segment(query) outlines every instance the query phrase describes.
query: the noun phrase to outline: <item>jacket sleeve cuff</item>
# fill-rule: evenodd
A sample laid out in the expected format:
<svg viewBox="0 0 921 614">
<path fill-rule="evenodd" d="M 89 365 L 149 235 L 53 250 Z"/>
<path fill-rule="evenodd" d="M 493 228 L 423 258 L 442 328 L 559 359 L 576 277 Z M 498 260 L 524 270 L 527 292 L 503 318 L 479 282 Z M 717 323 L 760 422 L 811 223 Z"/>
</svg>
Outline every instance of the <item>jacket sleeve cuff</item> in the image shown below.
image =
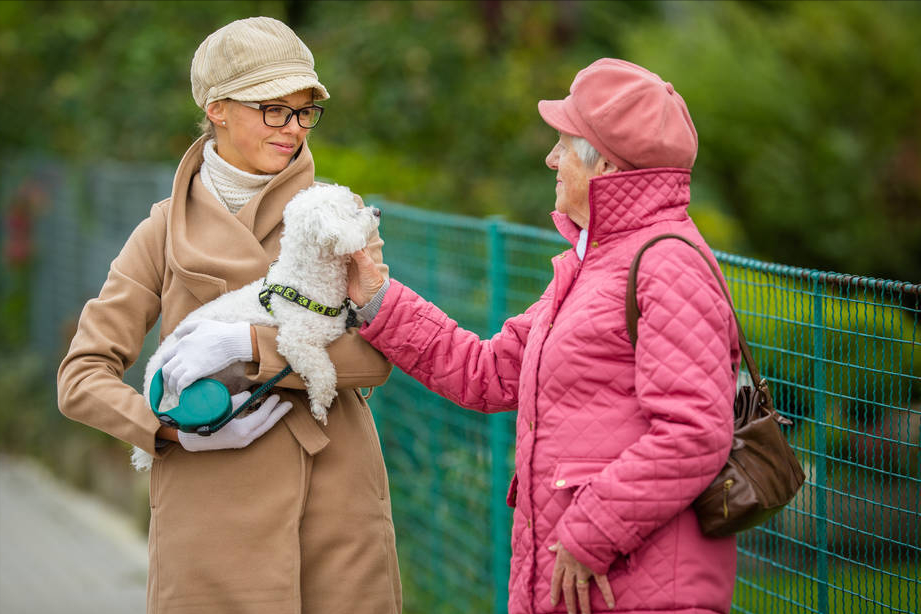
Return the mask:
<svg viewBox="0 0 921 614">
<path fill-rule="evenodd" d="M 620 556 L 628 554 L 641 545 L 643 539 L 617 515 L 604 512 L 604 502 L 593 492 L 589 483 L 578 491 L 572 503 L 563 515 L 557 525 L 557 535 L 564 547 L 595 573 L 606 573 L 614 561 Z"/>
<path fill-rule="evenodd" d="M 365 305 L 354 310 L 360 323 L 370 323 L 377 314 L 381 307 L 386 293 L 390 286 L 390 280 L 388 278 L 370 301 Z"/>
<path fill-rule="evenodd" d="M 252 362 L 259 363 L 260 361 L 258 338 L 255 326 L 250 326 L 250 340 L 252 348 Z"/>
</svg>

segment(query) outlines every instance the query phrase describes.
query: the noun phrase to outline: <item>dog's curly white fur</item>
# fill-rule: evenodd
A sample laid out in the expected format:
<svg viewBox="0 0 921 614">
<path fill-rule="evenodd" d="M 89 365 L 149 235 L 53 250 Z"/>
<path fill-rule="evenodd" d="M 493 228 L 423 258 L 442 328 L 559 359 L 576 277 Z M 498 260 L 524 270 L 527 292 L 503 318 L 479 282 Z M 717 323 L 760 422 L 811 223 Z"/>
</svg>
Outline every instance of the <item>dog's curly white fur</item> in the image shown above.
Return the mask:
<svg viewBox="0 0 921 614">
<path fill-rule="evenodd" d="M 314 301 L 333 307 L 341 305 L 346 297 L 348 255 L 366 246 L 369 237 L 378 225 L 377 211 L 359 205 L 358 200 L 346 186 L 317 184 L 294 195 L 284 210 L 284 229 L 280 242 L 280 257 L 270 268 L 266 277 L 219 297 L 188 314 L 182 323 L 200 320 L 215 320 L 225 322 L 246 322 L 257 325 L 278 326 L 277 349 L 305 382 L 312 415 L 325 424 L 328 409 L 336 395 L 336 372 L 325 347 L 344 332 L 347 314 L 344 309 L 335 317 L 318 314 L 272 293 L 270 300 L 272 315 L 259 303 L 259 294 L 266 282 L 291 287 Z M 232 395 L 245 389 L 251 384 L 243 375 L 241 362 L 211 376 L 225 383 Z M 177 342 L 174 335 L 167 336 L 147 364 L 144 383 L 144 397 L 149 400 L 150 381 L 161 365 L 163 352 Z M 149 470 L 153 457 L 135 446 L 131 463 L 139 470 Z M 160 407 L 171 407 L 178 404 L 178 395 L 167 389 Z"/>
</svg>

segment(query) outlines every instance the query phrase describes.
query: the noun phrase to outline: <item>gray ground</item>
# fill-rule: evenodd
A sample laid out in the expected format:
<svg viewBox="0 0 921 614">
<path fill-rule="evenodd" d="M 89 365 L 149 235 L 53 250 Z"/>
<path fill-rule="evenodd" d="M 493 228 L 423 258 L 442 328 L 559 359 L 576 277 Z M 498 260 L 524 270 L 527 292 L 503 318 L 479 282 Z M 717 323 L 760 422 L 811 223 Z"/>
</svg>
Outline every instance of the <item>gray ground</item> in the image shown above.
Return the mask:
<svg viewBox="0 0 921 614">
<path fill-rule="evenodd" d="M 27 460 L 0 455 L 0 614 L 131 614 L 144 612 L 147 559 L 146 536 L 140 535 L 124 517 L 105 505 L 56 481 L 49 472 Z"/>
</svg>

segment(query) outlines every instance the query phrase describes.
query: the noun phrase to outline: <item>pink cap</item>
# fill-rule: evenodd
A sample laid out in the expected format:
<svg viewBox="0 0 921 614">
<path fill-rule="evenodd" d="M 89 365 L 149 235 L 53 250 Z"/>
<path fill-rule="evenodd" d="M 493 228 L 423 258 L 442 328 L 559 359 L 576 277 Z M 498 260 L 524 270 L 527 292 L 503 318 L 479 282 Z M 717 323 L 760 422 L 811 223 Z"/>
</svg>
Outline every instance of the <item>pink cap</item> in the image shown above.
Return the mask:
<svg viewBox="0 0 921 614">
<path fill-rule="evenodd" d="M 539 113 L 550 126 L 564 133 L 585 138 L 603 157 L 625 170 L 660 167 L 692 168 L 696 157 L 698 141 L 696 131 L 685 103 L 670 83 L 664 81 L 657 75 L 637 65 L 620 59 L 602 58 L 577 73 L 566 99 L 538 102 Z"/>
</svg>

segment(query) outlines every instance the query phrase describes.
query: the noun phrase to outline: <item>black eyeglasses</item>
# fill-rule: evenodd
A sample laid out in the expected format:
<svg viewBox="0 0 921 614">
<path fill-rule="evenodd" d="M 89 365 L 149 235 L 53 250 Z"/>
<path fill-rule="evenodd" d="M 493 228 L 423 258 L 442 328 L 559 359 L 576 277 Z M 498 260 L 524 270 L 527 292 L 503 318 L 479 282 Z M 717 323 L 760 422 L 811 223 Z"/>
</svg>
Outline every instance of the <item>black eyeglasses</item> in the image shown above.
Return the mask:
<svg viewBox="0 0 921 614">
<path fill-rule="evenodd" d="M 261 104 L 253 102 L 235 101 L 242 105 L 262 111 L 265 125 L 272 127 L 283 127 L 287 125 L 293 115 L 297 115 L 297 122 L 303 128 L 308 129 L 313 128 L 318 124 L 323 112 L 323 108 L 313 104 L 297 109 L 285 105 L 275 104 Z"/>
</svg>

